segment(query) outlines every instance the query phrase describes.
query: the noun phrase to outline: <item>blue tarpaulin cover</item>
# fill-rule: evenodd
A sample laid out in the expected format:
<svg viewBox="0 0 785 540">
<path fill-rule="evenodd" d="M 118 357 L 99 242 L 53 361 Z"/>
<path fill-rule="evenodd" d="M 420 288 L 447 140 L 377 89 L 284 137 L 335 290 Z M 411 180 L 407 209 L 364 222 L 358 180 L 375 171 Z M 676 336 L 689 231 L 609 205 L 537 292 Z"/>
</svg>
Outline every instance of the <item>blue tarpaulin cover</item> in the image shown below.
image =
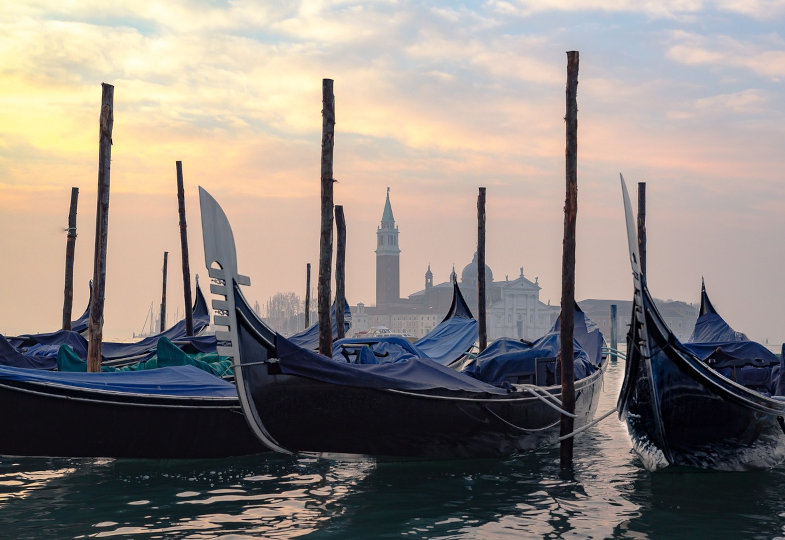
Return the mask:
<svg viewBox="0 0 785 540">
<path fill-rule="evenodd" d="M 559 334 L 549 333 L 532 343 L 526 342 L 509 338 L 502 338 L 494 341 L 472 362 L 464 368 L 464 372 L 492 384 L 503 384 L 509 377 L 535 373 L 537 358 L 555 358 L 559 354 L 560 338 Z M 594 372 L 597 366 L 592 365 L 586 353 L 581 347 L 577 340 L 574 340 L 574 361 L 575 381 L 584 378 Z"/>
<path fill-rule="evenodd" d="M 780 361 L 774 353 L 764 346 L 748 339 L 744 333 L 736 331 L 721 317 L 712 304 L 706 292 L 705 283 L 702 282 L 701 293 L 701 307 L 691 337 L 683 345 L 696 356 L 713 367 L 724 376 L 733 378 L 742 385 L 770 394 L 781 393 L 777 386 L 781 370 Z"/>
<path fill-rule="evenodd" d="M 478 323 L 474 318 L 454 317 L 441 323 L 425 336 L 414 343 L 417 348 L 427 356 L 440 364 L 447 365 L 454 361 L 470 349 L 478 338 Z"/>
<path fill-rule="evenodd" d="M 559 316 L 549 332 L 534 342 L 528 342 L 507 338 L 498 339 L 493 342 L 471 362 L 463 368 L 466 373 L 492 384 L 502 384 L 511 377 L 536 373 L 536 358 L 554 358 L 558 356 L 560 348 L 560 318 Z M 597 326 L 576 306 L 574 317 L 574 361 L 575 381 L 587 377 L 599 367 L 603 360 L 601 351 L 603 338 Z"/>
<path fill-rule="evenodd" d="M 190 365 L 170 367 L 142 371 L 85 373 L 48 371 L 0 366 L 0 379 L 52 384 L 82 388 L 127 393 L 165 395 L 184 397 L 237 397 L 237 391 L 235 385 Z"/>
<path fill-rule="evenodd" d="M 305 377 L 333 384 L 348 386 L 405 390 L 424 390 L 443 389 L 456 391 L 479 392 L 502 395 L 507 394 L 508 390 L 487 384 L 428 359 L 411 357 L 390 363 L 357 364 L 341 362 L 322 356 L 315 352 L 298 346 L 279 335 L 276 340 L 280 368 L 283 373 Z"/>
<path fill-rule="evenodd" d="M 0 365 L 11 366 L 22 368 L 50 370 L 54 369 L 56 365 L 55 359 L 51 357 L 39 357 L 28 355 L 21 353 L 14 348 L 4 336 L 0 335 Z"/>
<path fill-rule="evenodd" d="M 343 362 L 366 364 L 392 363 L 412 358 L 428 358 L 428 356 L 405 338 L 398 336 L 384 336 L 380 337 L 360 338 L 347 338 L 335 341 L 333 345 L 333 359 Z"/>
<path fill-rule="evenodd" d="M 732 329 L 717 312 L 698 317 L 692 333 L 687 343 L 729 342 L 735 342 L 748 341 L 745 335 Z"/>
</svg>

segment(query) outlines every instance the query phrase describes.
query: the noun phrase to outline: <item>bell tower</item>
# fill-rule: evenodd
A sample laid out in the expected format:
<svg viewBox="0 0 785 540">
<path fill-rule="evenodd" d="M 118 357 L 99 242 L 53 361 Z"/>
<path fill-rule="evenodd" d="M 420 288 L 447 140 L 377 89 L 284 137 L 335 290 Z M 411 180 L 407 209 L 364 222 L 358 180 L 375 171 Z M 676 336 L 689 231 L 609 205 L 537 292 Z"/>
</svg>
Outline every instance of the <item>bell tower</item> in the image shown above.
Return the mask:
<svg viewBox="0 0 785 540">
<path fill-rule="evenodd" d="M 377 231 L 376 268 L 376 306 L 397 302 L 400 300 L 400 250 L 398 244 L 398 236 L 399 232 L 395 222 L 390 202 L 390 188 L 388 188 L 382 219 Z"/>
</svg>

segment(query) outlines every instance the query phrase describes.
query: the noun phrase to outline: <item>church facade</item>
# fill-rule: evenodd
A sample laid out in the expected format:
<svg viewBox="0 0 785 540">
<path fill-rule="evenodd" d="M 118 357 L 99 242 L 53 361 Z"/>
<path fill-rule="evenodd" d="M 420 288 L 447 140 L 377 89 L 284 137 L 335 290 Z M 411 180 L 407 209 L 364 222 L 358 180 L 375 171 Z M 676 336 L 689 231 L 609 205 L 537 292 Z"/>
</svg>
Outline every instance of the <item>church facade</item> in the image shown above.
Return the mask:
<svg viewBox="0 0 785 540">
<path fill-rule="evenodd" d="M 353 324 L 352 330 L 355 334 L 365 332 L 375 326 L 387 326 L 392 332 L 406 333 L 419 337 L 425 335 L 443 319 L 449 308 L 452 300 L 453 282 L 456 282 L 476 318 L 478 302 L 477 284 L 478 280 L 477 255 L 463 269 L 459 279 L 453 267 L 449 280 L 434 284 L 434 275 L 429 264 L 425 273 L 423 289 L 410 294 L 405 298 L 400 298 L 400 247 L 398 243 L 398 228 L 394 220 L 388 187 L 381 223 L 377 229 L 376 268 L 376 306 L 357 305 L 353 307 Z M 543 304 L 539 299 L 540 288 L 537 277 L 532 281 L 525 277 L 522 266 L 518 278 L 495 281 L 490 267 L 485 264 L 487 331 L 489 339 L 507 337 L 530 340 L 538 338 L 550 328 L 559 311 L 559 307 Z"/>
</svg>

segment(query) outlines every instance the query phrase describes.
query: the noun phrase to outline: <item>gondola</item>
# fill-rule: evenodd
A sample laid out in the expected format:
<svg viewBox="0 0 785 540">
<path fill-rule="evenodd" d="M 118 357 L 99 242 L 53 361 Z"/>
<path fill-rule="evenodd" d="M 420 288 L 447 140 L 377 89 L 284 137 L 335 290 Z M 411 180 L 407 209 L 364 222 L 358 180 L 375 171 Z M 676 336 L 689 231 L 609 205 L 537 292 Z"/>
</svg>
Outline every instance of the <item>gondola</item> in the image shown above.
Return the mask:
<svg viewBox="0 0 785 540">
<path fill-rule="evenodd" d="M 165 458 L 216 458 L 259 453 L 269 451 L 250 430 L 243 415 L 235 385 L 203 369 L 187 365 L 136 371 L 95 373 L 52 371 L 47 358 L 25 355 L 16 350 L 0 335 L 0 355 L 7 363 L 0 368 L 0 455 L 58 457 Z M 165 343 L 167 356 L 188 356 L 164 336 L 159 338 L 156 353 L 161 356 L 161 342 Z M 198 292 L 204 314 L 209 319 L 204 297 Z M 199 336 L 209 337 L 215 351 L 215 336 Z M 196 350 L 206 345 L 198 340 Z"/>
<path fill-rule="evenodd" d="M 747 470 L 773 467 L 785 460 L 785 399 L 782 395 L 781 366 L 770 370 L 769 390 L 749 384 L 738 377 L 739 368 L 754 365 L 760 361 L 744 357 L 742 353 L 723 352 L 722 341 L 709 344 L 710 353 L 702 359 L 695 344 L 682 344 L 670 330 L 655 306 L 640 268 L 636 234 L 628 192 L 623 177 L 621 181 L 634 286 L 634 298 L 631 325 L 627 338 L 628 356 L 623 383 L 618 402 L 619 417 L 626 422 L 636 452 L 647 469 L 655 470 L 670 466 L 681 466 L 718 470 Z"/>
<path fill-rule="evenodd" d="M 215 324 L 228 328 L 217 332 L 220 353 L 234 358 L 239 398 L 248 423 L 261 442 L 276 452 L 324 455 L 345 454 L 400 458 L 468 458 L 505 456 L 558 440 L 560 386 L 509 383 L 497 386 L 482 381 L 426 358 L 408 358 L 402 361 L 362 364 L 338 361 L 299 347 L 272 331 L 255 315 L 239 288 L 250 283 L 250 279 L 239 274 L 233 234 L 225 214 L 213 197 L 200 187 L 205 260 L 213 283 L 210 290 L 221 297 L 212 306 L 223 314 L 215 317 Z M 576 383 L 575 427 L 583 426 L 592 418 L 599 398 L 605 363 Z"/>
<path fill-rule="evenodd" d="M 68 373 L 0 366 L 0 455 L 57 457 L 164 458 L 215 458 L 258 453 L 266 450 L 248 428 L 242 414 L 234 385 L 192 366 L 171 367 L 145 371 L 114 373 Z"/>
</svg>

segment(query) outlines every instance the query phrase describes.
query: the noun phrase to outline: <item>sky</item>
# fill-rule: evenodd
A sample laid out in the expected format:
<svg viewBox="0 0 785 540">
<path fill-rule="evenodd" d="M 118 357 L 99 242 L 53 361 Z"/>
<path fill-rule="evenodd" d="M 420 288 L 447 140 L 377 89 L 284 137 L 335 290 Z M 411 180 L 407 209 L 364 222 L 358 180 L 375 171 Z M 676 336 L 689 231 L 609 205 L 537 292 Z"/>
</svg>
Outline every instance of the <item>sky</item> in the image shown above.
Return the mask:
<svg viewBox="0 0 785 540">
<path fill-rule="evenodd" d="M 183 161 L 191 268 L 206 287 L 197 187 L 205 187 L 225 209 L 234 229 L 240 272 L 252 278 L 246 295 L 262 304 L 277 292 L 305 293 L 306 263 L 312 263 L 314 287 L 319 255 L 322 78 L 334 79 L 336 114 L 334 159 L 335 203 L 343 205 L 347 224 L 347 299 L 375 305 L 375 247 L 387 186 L 400 235 L 402 296 L 422 289 L 428 264 L 438 284 L 470 262 L 477 245 L 477 188 L 487 187 L 486 260 L 497 280 L 524 274 L 539 281 L 542 302 L 560 303 L 564 192 L 566 51 L 579 50 L 576 298 L 632 299 L 619 175 L 623 173 L 635 199 L 636 182 L 647 182 L 648 284 L 654 297 L 698 303 L 702 275 L 714 304 L 730 324 L 756 340 L 785 341 L 785 246 L 785 91 L 785 0 L 585 0 L 493 0 L 473 2 L 311 0 L 298 2 L 30 0 L 0 4 L 0 227 L 6 231 L 0 238 L 0 334 L 51 331 L 61 326 L 67 217 L 72 186 L 80 187 L 75 268 L 74 317 L 86 307 L 93 264 L 101 82 L 115 86 L 104 337 L 120 339 L 141 331 L 151 305 L 159 309 L 164 250 L 169 252 L 168 314 L 183 313 L 175 161 Z"/>
</svg>

